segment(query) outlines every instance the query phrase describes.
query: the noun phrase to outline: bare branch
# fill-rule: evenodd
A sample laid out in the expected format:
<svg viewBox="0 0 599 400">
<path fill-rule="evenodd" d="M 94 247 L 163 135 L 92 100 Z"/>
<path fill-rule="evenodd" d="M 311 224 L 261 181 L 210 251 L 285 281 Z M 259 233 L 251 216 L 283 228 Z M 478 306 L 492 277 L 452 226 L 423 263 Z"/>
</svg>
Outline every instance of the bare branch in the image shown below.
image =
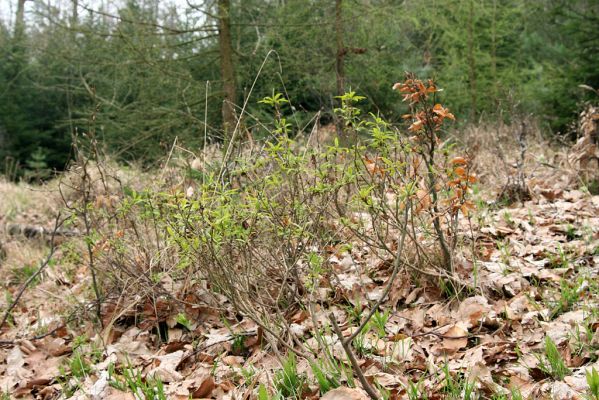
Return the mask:
<svg viewBox="0 0 599 400">
<path fill-rule="evenodd" d="M 52 259 L 56 249 L 56 244 L 55 239 L 60 228 L 65 220 L 61 220 L 60 211 L 56 216 L 53 230 L 50 242 L 50 249 L 48 254 L 44 260 L 40 264 L 36 272 L 29 277 L 22 285 L 14 299 L 5 311 L 0 324 L 0 329 L 5 324 L 14 308 L 18 303 L 27 288 L 44 270 Z"/>
<path fill-rule="evenodd" d="M 351 349 L 351 346 L 349 342 L 343 339 L 342 333 L 339 327 L 335 317 L 333 313 L 329 313 L 329 319 L 335 332 L 339 339 L 350 362 L 352 366 L 353 371 L 357 376 L 364 389 L 368 394 L 372 400 L 378 400 L 379 396 L 374 389 L 366 379 Z"/>
</svg>

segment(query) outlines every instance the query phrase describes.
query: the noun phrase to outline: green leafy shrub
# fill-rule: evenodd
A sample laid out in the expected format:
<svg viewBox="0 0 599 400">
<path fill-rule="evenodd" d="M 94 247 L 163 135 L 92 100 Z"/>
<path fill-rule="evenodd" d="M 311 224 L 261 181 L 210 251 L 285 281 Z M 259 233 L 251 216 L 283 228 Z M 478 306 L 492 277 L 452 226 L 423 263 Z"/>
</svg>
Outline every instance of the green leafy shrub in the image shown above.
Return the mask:
<svg viewBox="0 0 599 400">
<path fill-rule="evenodd" d="M 351 92 L 341 97 L 341 106 L 337 111 L 343 122 L 344 140 L 336 140 L 325 149 L 306 147 L 290 138 L 288 126 L 279 108 L 288 101 L 276 93 L 261 102 L 275 113 L 270 136 L 259 150 L 249 150 L 232 159 L 226 158 L 205 167 L 200 177 L 175 188 L 158 179 L 152 189 L 137 191 L 127 187 L 115 195 L 109 192 L 109 173 L 91 174 L 92 168 L 102 171 L 102 164 L 83 163 L 79 202 L 69 204 L 85 226 L 90 266 L 105 293 L 142 293 L 133 300 L 142 327 L 156 327 L 162 317 L 153 311 L 164 309 L 176 315 L 184 315 L 167 296 L 155 296 L 156 292 L 175 297 L 163 282 L 186 280 L 219 303 L 224 296 L 239 313 L 252 319 L 265 330 L 264 338 L 274 347 L 290 338 L 288 317 L 298 310 L 310 310 L 316 288 L 330 285 L 332 272 L 327 249 L 333 247 L 348 249 L 350 244 L 360 241 L 393 264 L 391 284 L 402 267 L 438 279 L 447 287 L 463 284 L 453 271 L 453 253 L 459 239 L 457 227 L 459 218 L 468 216 L 474 206 L 470 199 L 471 185 L 476 181 L 467 158 L 450 156 L 450 146 L 441 144 L 443 125 L 454 116 L 435 99 L 439 90 L 433 80 L 423 81 L 408 73 L 404 81 L 395 85 L 410 108 L 408 133 L 404 133 L 378 116 L 363 116 L 357 105 L 363 97 Z M 374 323 L 380 335 L 384 335 L 387 316 L 378 314 Z M 373 313 L 363 316 L 357 308 L 354 322 L 367 324 Z"/>
</svg>

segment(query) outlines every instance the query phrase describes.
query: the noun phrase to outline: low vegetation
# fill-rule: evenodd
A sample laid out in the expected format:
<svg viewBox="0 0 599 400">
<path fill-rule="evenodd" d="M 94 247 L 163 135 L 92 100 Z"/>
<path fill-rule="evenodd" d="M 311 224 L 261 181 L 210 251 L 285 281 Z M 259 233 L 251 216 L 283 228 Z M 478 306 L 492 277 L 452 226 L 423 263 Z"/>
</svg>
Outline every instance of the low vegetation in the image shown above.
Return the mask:
<svg viewBox="0 0 599 400">
<path fill-rule="evenodd" d="M 246 147 L 232 141 L 215 157 L 206 152 L 190 160 L 186 149 L 175 146 L 161 169 L 152 174 L 127 170 L 110 161 L 97 144 L 94 127 L 74 143 L 75 161 L 67 173 L 35 192 L 28 187 L 6 184 L 15 197 L 34 196 L 30 208 L 39 207 L 45 228 L 39 236 L 3 235 L 8 252 L 1 273 L 6 276 L 0 308 L 3 312 L 0 386 L 10 396 L 90 396 L 94 398 L 217 398 L 298 399 L 312 398 L 451 399 L 597 398 L 597 231 L 597 198 L 579 180 L 558 181 L 568 170 L 539 158 L 546 156 L 559 163 L 559 150 L 545 144 L 544 152 L 530 157 L 526 150 L 538 137 L 523 144 L 520 132 L 498 144 L 523 148 L 515 168 L 497 181 L 498 170 L 460 141 L 464 136 L 447 133 L 455 115 L 438 100 L 439 84 L 408 74 L 392 87 L 409 109 L 402 127 L 360 109 L 363 97 L 352 91 L 340 97 L 338 136 L 319 146 L 306 145 L 311 139 L 291 138 L 289 124 L 279 110 L 292 100 L 275 93 L 259 102 L 272 116 L 269 139 Z M 5 212 L 14 224 L 26 224 L 28 218 L 14 201 Z M 27 248 L 36 246 L 40 250 L 26 257 Z"/>
</svg>

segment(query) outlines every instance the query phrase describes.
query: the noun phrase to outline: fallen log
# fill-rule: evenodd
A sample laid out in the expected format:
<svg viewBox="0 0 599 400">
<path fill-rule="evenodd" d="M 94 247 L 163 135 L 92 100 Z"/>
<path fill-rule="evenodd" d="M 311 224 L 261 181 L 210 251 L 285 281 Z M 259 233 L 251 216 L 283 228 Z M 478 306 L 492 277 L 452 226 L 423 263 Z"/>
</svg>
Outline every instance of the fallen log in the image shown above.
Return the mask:
<svg viewBox="0 0 599 400">
<path fill-rule="evenodd" d="M 6 230 L 9 236 L 22 236 L 26 238 L 32 239 L 39 238 L 49 238 L 53 234 L 57 237 L 73 237 L 82 235 L 78 230 L 61 229 L 55 230 L 46 228 L 42 226 L 34 225 L 10 224 L 6 226 Z"/>
</svg>

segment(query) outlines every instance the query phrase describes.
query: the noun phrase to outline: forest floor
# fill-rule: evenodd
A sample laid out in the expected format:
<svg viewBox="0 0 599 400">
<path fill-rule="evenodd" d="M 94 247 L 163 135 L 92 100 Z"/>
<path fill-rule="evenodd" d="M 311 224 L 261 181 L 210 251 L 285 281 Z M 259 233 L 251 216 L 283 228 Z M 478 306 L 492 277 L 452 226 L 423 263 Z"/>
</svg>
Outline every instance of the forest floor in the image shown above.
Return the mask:
<svg viewBox="0 0 599 400">
<path fill-rule="evenodd" d="M 566 148 L 553 148 L 540 141 L 530 144 L 523 169 L 532 198 L 509 205 L 494 202 L 505 183 L 512 163 L 498 159 L 497 147 L 482 143 L 475 148 L 479 183 L 473 232 L 479 251 L 475 260 L 456 252 L 456 273 L 473 278 L 477 291 L 447 294 L 434 280 L 419 280 L 407 273 L 397 280 L 387 300 L 353 348 L 366 379 L 380 392 L 381 398 L 404 399 L 480 398 L 485 399 L 592 399 L 587 376 L 599 368 L 599 198 L 578 182 L 576 172 L 564 167 Z M 248 318 L 226 319 L 223 309 L 232 307 L 225 301 L 214 308 L 189 301 L 185 308 L 162 312 L 159 329 L 136 322 L 136 318 L 121 318 L 117 324 L 106 320 L 103 329 L 87 315 L 93 315 L 91 280 L 86 256 L 76 238 L 64 238 L 39 277 L 34 274 L 49 253 L 48 234 L 29 238 L 4 232 L 0 236 L 4 256 L 0 255 L 0 310 L 3 315 L 28 279 L 30 283 L 0 330 L 0 399 L 17 398 L 133 399 L 154 398 L 267 399 L 277 390 L 293 399 L 293 388 L 301 387 L 301 399 L 367 399 L 360 384 L 348 365 L 337 378 L 320 381 L 306 359 L 283 356 L 261 341 L 260 328 Z M 330 284 L 341 293 L 351 293 L 352 302 L 341 302 L 336 295 L 317 306 L 312 319 L 302 310 L 289 317 L 290 330 L 308 345 L 316 339 L 308 334 L 314 321 L 324 322 L 333 311 L 346 338 L 382 291 L 391 275 L 389 264 L 373 258 L 364 244 L 348 250 L 333 249 L 329 260 L 339 280 Z M 61 206 L 53 184 L 40 187 L 0 182 L 0 221 L 1 225 L 42 226 L 51 231 L 54 216 Z M 335 334 L 329 331 L 320 338 L 329 342 L 334 359 L 344 366 L 345 354 Z M 341 385 L 321 397 L 320 392 Z"/>
</svg>

